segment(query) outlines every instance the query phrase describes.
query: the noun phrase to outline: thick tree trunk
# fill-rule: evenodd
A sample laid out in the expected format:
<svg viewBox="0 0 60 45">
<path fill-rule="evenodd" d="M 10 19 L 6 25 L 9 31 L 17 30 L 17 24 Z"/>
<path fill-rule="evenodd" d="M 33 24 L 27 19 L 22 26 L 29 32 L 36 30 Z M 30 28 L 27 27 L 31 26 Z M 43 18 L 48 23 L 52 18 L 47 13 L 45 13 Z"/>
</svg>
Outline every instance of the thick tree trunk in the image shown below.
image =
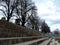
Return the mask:
<svg viewBox="0 0 60 45">
<path fill-rule="evenodd" d="M 23 15 L 22 20 L 22 25 L 24 28 L 25 24 L 25 17 Z"/>
<path fill-rule="evenodd" d="M 20 25 L 20 19 L 16 19 L 15 22 L 17 25 Z"/>
<path fill-rule="evenodd" d="M 8 16 L 7 19 L 8 23 L 10 19 L 10 16 Z"/>
</svg>

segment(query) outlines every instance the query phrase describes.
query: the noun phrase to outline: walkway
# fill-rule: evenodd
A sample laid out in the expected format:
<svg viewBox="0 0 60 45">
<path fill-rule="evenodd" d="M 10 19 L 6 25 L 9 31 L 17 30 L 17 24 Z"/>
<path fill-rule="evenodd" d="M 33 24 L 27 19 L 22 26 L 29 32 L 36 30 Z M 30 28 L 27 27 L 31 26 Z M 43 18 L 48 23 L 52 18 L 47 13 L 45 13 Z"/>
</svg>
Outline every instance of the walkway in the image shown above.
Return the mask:
<svg viewBox="0 0 60 45">
<path fill-rule="evenodd" d="M 46 40 L 40 44 L 38 45 L 46 45 L 51 41 L 51 37 L 50 39 Z"/>
<path fill-rule="evenodd" d="M 60 45 L 58 42 L 58 40 L 57 42 L 54 38 L 50 44 L 51 45 Z"/>
</svg>

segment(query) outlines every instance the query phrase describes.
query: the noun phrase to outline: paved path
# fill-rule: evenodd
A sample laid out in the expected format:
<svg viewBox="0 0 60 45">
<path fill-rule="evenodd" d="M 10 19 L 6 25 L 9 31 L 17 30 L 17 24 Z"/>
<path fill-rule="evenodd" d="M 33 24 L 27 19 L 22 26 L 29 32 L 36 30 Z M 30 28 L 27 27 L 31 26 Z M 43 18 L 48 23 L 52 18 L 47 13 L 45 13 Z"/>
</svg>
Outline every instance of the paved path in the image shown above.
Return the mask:
<svg viewBox="0 0 60 45">
<path fill-rule="evenodd" d="M 46 45 L 51 41 L 51 37 L 50 39 L 46 40 L 40 44 L 38 45 Z"/>
<path fill-rule="evenodd" d="M 58 40 L 57 42 L 54 38 L 50 44 L 51 45 L 60 45 L 58 42 Z"/>
</svg>

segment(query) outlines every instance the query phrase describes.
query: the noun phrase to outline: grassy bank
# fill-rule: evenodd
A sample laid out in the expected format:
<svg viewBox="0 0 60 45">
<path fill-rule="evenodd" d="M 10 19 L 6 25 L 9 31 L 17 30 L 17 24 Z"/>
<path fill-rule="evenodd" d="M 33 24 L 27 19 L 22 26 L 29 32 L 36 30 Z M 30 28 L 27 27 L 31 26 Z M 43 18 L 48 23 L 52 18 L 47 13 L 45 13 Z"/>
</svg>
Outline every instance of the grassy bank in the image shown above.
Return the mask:
<svg viewBox="0 0 60 45">
<path fill-rule="evenodd" d="M 0 20 L 0 37 L 15 37 L 28 36 L 40 36 L 38 35 L 42 36 L 40 35 L 41 33 L 40 32 L 35 30 L 29 29 L 25 27 L 20 26 L 12 23 L 8 23 L 10 22 Z"/>
</svg>

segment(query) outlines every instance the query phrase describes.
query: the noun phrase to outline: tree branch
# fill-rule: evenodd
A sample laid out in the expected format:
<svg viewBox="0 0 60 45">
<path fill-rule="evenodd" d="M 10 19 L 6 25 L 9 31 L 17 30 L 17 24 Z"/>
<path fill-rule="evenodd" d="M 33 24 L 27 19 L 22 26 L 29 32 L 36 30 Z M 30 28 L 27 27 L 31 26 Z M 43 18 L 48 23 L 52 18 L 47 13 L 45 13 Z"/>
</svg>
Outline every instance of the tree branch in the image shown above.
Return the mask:
<svg viewBox="0 0 60 45">
<path fill-rule="evenodd" d="M 0 12 L 1 10 L 7 18 L 5 11 L 1 9 L 0 8 Z"/>
<path fill-rule="evenodd" d="M 24 13 L 24 14 L 31 10 L 32 9 L 37 10 L 33 8 L 35 8 L 35 6 L 32 7 L 25 12 Z"/>
</svg>

